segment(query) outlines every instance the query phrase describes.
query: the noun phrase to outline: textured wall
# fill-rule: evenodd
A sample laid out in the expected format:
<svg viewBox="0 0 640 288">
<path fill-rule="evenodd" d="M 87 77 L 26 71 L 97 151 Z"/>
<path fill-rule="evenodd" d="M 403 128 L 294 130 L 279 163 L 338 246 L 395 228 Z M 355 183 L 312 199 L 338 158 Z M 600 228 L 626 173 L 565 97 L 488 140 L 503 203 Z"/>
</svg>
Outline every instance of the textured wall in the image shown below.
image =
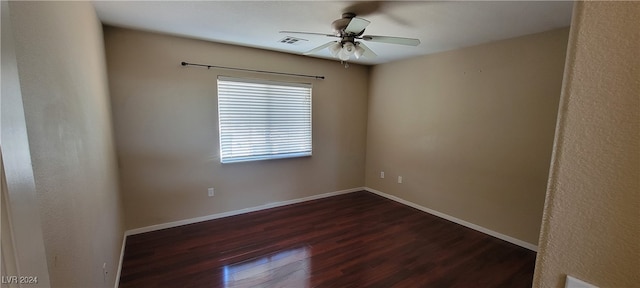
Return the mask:
<svg viewBox="0 0 640 288">
<path fill-rule="evenodd" d="M 110 27 L 105 27 L 105 39 L 117 150 L 128 229 L 186 219 L 351 188 L 363 186 L 366 124 L 368 67 L 354 65 L 347 70 L 338 62 L 267 51 Z M 216 84 L 218 75 L 313 83 L 313 157 L 226 164 L 220 164 L 219 155 Z M 193 67 L 180 67 L 181 61 L 245 68 L 326 76 L 326 80 L 318 80 Z M 216 188 L 216 197 L 207 197 L 207 187 Z"/>
<path fill-rule="evenodd" d="M 564 277 L 568 274 L 601 287 L 640 287 L 640 57 L 640 31 L 638 27 L 640 16 L 640 2 L 576 2 L 567 60 L 567 69 L 560 109 L 554 153 L 533 287 L 564 287 Z"/>
<path fill-rule="evenodd" d="M 48 268 L 52 287 L 113 287 L 122 243 L 123 225 L 112 133 L 102 30 L 92 5 L 88 2 L 16 2 L 10 2 L 12 23 L 14 27 L 19 74 L 23 97 L 25 116 L 42 224 Z M 109 273 L 105 279 L 102 267 L 105 261 Z"/>
<path fill-rule="evenodd" d="M 546 32 L 377 66 L 371 71 L 367 144 L 366 182 L 367 186 L 523 241 L 536 245 L 538 238 L 562 78 L 568 32 L 568 28 Z M 397 176 L 403 176 L 404 183 L 397 185 Z M 379 171 L 386 171 L 385 179 L 379 179 Z"/>
<path fill-rule="evenodd" d="M 38 284 L 32 287 L 49 287 L 50 282 L 40 216 L 26 125 L 22 93 L 20 87 L 14 37 L 14 31 L 8 1 L 0 1 L 1 39 L 1 76 L 0 135 L 3 172 L 2 179 L 2 228 L 1 234 L 2 242 L 1 246 L 3 275 L 17 275 L 16 271 L 21 271 L 22 275 L 30 275 L 38 277 Z"/>
</svg>

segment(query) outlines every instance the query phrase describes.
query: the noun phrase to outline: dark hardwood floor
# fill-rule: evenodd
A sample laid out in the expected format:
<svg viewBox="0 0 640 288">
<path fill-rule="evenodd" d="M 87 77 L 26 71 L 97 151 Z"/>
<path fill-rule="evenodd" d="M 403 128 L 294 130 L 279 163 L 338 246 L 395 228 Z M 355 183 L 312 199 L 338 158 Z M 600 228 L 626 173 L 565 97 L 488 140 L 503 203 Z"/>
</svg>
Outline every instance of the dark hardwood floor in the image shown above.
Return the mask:
<svg viewBox="0 0 640 288">
<path fill-rule="evenodd" d="M 356 192 L 338 196 L 131 236 L 127 239 L 119 287 L 373 287 L 531 287 L 536 254 L 531 251 L 398 203 L 368 192 Z"/>
</svg>

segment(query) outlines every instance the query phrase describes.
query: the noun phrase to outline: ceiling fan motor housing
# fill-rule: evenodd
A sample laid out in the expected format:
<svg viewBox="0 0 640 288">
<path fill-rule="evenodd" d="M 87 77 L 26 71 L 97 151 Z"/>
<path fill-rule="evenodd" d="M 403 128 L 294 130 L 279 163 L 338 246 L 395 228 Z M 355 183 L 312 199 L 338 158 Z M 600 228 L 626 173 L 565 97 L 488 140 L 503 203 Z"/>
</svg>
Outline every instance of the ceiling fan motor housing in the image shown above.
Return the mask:
<svg viewBox="0 0 640 288">
<path fill-rule="evenodd" d="M 344 31 L 350 22 L 356 15 L 357 14 L 353 13 L 348 12 L 342 14 L 342 18 L 337 20 L 333 21 L 331 25 L 333 29 L 336 36 L 342 36 L 346 33 Z"/>
</svg>

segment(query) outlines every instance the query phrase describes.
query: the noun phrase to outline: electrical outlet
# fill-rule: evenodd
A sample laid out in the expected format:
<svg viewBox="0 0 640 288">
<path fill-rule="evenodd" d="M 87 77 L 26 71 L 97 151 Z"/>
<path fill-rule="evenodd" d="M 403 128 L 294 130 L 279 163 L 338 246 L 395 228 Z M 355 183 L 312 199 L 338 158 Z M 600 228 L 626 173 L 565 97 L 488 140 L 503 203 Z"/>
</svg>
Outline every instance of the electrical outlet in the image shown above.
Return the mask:
<svg viewBox="0 0 640 288">
<path fill-rule="evenodd" d="M 380 172 L 380 177 L 381 179 L 385 178 L 385 172 L 383 171 Z"/>
<path fill-rule="evenodd" d="M 208 195 L 209 197 L 213 197 L 215 193 L 214 192 L 214 188 L 208 188 Z"/>
<path fill-rule="evenodd" d="M 397 182 L 400 184 L 403 183 L 403 177 L 402 176 L 398 176 Z"/>
</svg>

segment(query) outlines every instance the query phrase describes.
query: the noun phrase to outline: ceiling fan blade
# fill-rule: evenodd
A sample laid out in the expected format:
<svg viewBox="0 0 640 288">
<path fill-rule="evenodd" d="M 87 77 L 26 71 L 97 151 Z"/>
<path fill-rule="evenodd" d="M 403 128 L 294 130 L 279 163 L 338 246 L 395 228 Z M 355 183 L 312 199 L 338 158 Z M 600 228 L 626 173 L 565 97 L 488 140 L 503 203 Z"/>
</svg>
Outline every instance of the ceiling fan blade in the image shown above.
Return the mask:
<svg viewBox="0 0 640 288">
<path fill-rule="evenodd" d="M 345 33 L 351 34 L 360 35 L 370 23 L 370 21 L 361 18 L 355 17 L 353 17 L 345 29 Z"/>
<path fill-rule="evenodd" d="M 419 39 L 409 38 L 397 37 L 383 36 L 365 35 L 359 38 L 366 41 L 367 41 L 384 43 L 406 45 L 411 46 L 416 46 L 420 44 L 420 40 Z"/>
<path fill-rule="evenodd" d="M 359 1 L 343 9 L 343 13 L 353 13 L 357 15 L 363 16 L 367 16 L 379 12 L 382 5 L 381 1 Z"/>
<path fill-rule="evenodd" d="M 313 49 L 303 53 L 305 55 L 309 55 L 324 49 L 338 42 L 336 41 L 331 41 L 327 43 L 317 47 Z"/>
<path fill-rule="evenodd" d="M 294 34 L 311 35 L 315 35 L 331 37 L 340 37 L 332 34 L 318 33 L 308 32 L 290 31 L 279 31 L 279 33 L 288 34 Z"/>
<path fill-rule="evenodd" d="M 358 47 L 364 48 L 363 49 L 364 51 L 363 56 L 369 58 L 373 58 L 377 57 L 377 54 L 375 53 L 363 43 L 362 42 L 358 42 Z"/>
</svg>

